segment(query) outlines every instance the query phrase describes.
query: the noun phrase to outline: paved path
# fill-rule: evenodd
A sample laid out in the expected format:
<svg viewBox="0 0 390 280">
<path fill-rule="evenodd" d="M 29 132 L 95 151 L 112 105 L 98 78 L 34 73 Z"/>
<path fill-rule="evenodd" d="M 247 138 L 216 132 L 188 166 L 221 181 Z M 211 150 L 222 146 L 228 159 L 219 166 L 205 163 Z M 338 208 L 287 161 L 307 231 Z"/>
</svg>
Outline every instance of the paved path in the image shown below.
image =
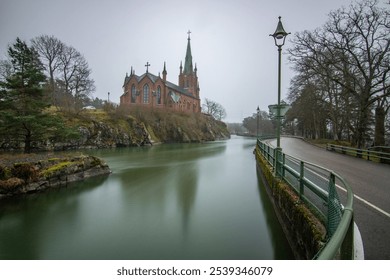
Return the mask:
<svg viewBox="0 0 390 280">
<path fill-rule="evenodd" d="M 303 160 L 314 163 L 334 171 L 345 179 L 354 191 L 354 217 L 362 236 L 364 248 L 365 259 L 381 260 L 380 259 L 390 260 L 390 165 L 371 162 L 361 159 L 328 151 L 295 138 L 281 138 L 281 147 L 285 153 Z M 276 147 L 276 139 L 269 142 Z"/>
</svg>

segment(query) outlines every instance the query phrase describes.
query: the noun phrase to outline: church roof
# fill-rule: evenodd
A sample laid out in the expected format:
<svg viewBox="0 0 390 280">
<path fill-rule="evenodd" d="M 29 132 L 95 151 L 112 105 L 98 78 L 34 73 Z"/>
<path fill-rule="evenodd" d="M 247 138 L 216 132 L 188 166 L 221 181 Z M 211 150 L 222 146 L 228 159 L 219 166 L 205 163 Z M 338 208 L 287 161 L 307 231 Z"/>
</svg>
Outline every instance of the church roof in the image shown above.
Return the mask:
<svg viewBox="0 0 390 280">
<path fill-rule="evenodd" d="M 150 73 L 151 72 L 147 72 L 140 76 L 134 74 L 131 76 L 127 76 L 125 77 L 124 86 L 126 85 L 133 76 L 136 78 L 137 82 L 139 82 L 147 76 L 152 82 L 153 84 L 157 82 L 161 77 L 155 75 Z M 187 89 L 181 87 L 171 82 L 167 81 L 164 82 L 167 87 L 186 96 L 195 97 L 187 91 Z"/>
<path fill-rule="evenodd" d="M 160 80 L 160 77 L 154 75 L 148 72 L 140 76 L 134 74 L 131 76 L 128 76 L 126 75 L 124 83 L 124 86 L 128 83 L 132 76 L 133 77 L 133 75 L 136 79 L 138 83 L 139 82 L 144 78 L 147 76 L 154 84 L 159 78 Z"/>
<path fill-rule="evenodd" d="M 138 83 L 140 81 L 145 77 L 147 76 L 154 84 L 159 78 L 160 80 L 160 77 L 154 75 L 148 72 L 147 72 L 142 75 L 138 77 L 137 78 Z"/>
<path fill-rule="evenodd" d="M 181 92 L 179 93 L 186 95 L 191 96 L 193 95 L 189 94 L 187 90 L 179 86 L 168 81 L 165 82 L 165 83 L 167 87 L 176 91 Z"/>
</svg>

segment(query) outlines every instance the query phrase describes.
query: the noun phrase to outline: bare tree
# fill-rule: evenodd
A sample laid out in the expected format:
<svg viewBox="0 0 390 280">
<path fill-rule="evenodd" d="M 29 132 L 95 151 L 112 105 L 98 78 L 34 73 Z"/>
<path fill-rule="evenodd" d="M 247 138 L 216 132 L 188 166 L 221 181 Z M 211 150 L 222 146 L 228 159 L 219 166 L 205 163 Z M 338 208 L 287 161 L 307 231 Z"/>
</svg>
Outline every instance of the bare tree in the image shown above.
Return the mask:
<svg viewBox="0 0 390 280">
<path fill-rule="evenodd" d="M 205 101 L 205 102 L 202 107 L 203 107 L 202 110 L 203 112 L 210 115 L 214 117 L 215 119 L 220 120 L 224 119 L 226 116 L 226 112 L 223 106 L 220 104 L 214 101 L 210 100 L 206 98 Z"/>
<path fill-rule="evenodd" d="M 353 4 L 348 9 L 344 7 L 329 14 L 329 20 L 323 27 L 311 32 L 305 31 L 296 35 L 293 41 L 294 47 L 289 50 L 291 60 L 296 65 L 305 69 L 309 68 L 313 74 L 319 76 L 328 81 L 329 85 L 336 83 L 340 87 L 339 92 L 353 97 L 355 109 L 350 111 L 356 114 L 356 124 L 351 121 L 348 125 L 353 132 L 353 140 L 360 147 L 364 145 L 367 138 L 367 131 L 369 131 L 371 111 L 376 104 L 378 108 L 383 108 L 384 104 L 388 104 L 390 82 L 388 78 L 390 67 L 390 33 L 389 24 L 390 18 L 389 13 L 386 9 L 378 7 L 378 0 L 371 0 Z M 385 122 L 383 118 L 376 121 Z M 345 101 L 351 101 L 347 97 Z"/>
<path fill-rule="evenodd" d="M 60 68 L 61 72 L 61 79 L 63 83 L 63 89 L 67 95 L 72 95 L 74 99 L 74 107 L 76 110 L 81 109 L 82 105 L 82 100 L 88 98 L 95 89 L 94 82 L 90 77 L 91 71 L 86 60 L 75 48 L 71 47 L 66 47 L 60 58 L 61 62 Z"/>
<path fill-rule="evenodd" d="M 41 60 L 44 65 L 49 77 L 50 88 L 54 91 L 54 87 L 56 71 L 58 70 L 61 64 L 60 57 L 65 48 L 65 44 L 58 39 L 53 36 L 42 35 L 32 39 L 32 45 L 36 51 L 38 51 Z"/>
<path fill-rule="evenodd" d="M 52 102 L 54 105 L 67 108 L 68 110 L 75 109 L 77 110 L 83 107 L 84 100 L 88 99 L 91 93 L 95 91 L 94 81 L 91 77 L 92 72 L 84 56 L 72 46 L 68 46 L 53 36 L 42 35 L 32 40 L 32 44 L 37 50 L 49 76 L 50 85 L 50 89 L 53 97 Z"/>
</svg>

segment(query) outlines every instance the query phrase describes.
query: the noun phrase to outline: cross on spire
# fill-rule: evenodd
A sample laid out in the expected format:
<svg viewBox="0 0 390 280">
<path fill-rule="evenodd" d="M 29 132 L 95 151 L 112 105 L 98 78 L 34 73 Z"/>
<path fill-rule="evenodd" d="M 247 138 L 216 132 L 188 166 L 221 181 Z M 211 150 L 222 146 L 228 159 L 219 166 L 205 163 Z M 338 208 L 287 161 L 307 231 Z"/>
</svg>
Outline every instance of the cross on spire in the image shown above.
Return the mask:
<svg viewBox="0 0 390 280">
<path fill-rule="evenodd" d="M 188 40 L 190 40 L 190 34 L 192 33 L 189 29 L 187 33 L 188 35 Z"/>
<path fill-rule="evenodd" d="M 145 66 L 146 68 L 146 73 L 148 73 L 148 68 L 150 65 L 148 61 Z"/>
</svg>

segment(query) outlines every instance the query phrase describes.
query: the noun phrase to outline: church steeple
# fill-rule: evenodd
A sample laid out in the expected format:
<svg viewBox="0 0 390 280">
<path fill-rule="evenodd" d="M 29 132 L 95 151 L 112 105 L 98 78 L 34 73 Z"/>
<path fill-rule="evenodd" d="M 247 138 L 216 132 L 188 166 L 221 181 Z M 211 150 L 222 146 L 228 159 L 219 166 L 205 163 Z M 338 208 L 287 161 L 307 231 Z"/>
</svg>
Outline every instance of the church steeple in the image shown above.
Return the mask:
<svg viewBox="0 0 390 280">
<path fill-rule="evenodd" d="M 193 73 L 193 69 L 192 58 L 190 42 L 191 39 L 190 38 L 191 31 L 188 31 L 188 40 L 186 54 L 184 68 L 184 74 L 187 75 Z"/>
<path fill-rule="evenodd" d="M 197 69 L 198 71 L 196 64 L 195 65 L 195 69 L 193 66 L 191 50 L 190 41 L 191 40 L 190 35 L 191 31 L 188 31 L 188 38 L 186 54 L 184 66 L 184 70 L 181 63 L 180 62 L 180 66 L 179 83 L 178 81 L 179 86 L 183 88 L 190 94 L 195 98 L 199 98 L 199 86 L 197 74 Z"/>
</svg>

